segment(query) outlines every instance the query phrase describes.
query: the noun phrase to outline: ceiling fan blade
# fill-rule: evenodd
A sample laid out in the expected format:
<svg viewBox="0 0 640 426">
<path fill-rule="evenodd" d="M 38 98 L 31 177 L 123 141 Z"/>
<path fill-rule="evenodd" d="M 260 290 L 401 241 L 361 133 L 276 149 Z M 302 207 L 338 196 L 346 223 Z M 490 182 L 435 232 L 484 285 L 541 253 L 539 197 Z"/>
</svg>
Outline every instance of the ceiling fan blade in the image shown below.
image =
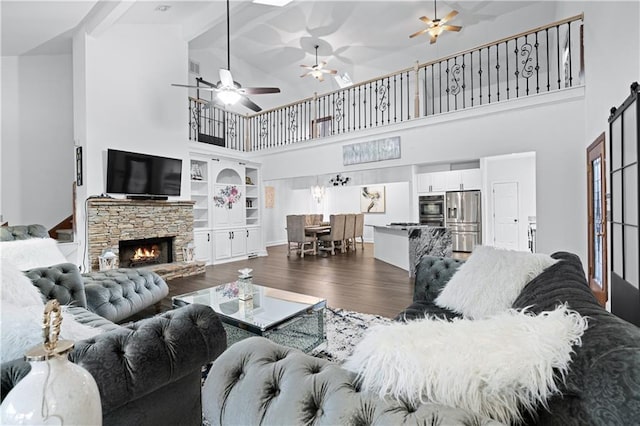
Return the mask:
<svg viewBox="0 0 640 426">
<path fill-rule="evenodd" d="M 244 94 L 263 94 L 280 93 L 280 89 L 275 87 L 246 87 L 238 89 L 238 92 Z"/>
<path fill-rule="evenodd" d="M 307 72 L 303 74 L 300 76 L 301 78 L 306 77 L 306 76 L 311 74 L 311 71 L 310 71 L 308 72 Z"/>
<path fill-rule="evenodd" d="M 440 26 L 443 30 L 459 32 L 462 28 L 461 26 L 447 25 Z"/>
<path fill-rule="evenodd" d="M 430 40 L 430 44 L 434 44 L 437 40 L 437 35 L 431 35 Z"/>
<path fill-rule="evenodd" d="M 323 82 L 324 80 L 323 74 L 321 73 L 320 73 L 317 78 L 320 82 Z"/>
<path fill-rule="evenodd" d="M 219 71 L 220 80 L 223 86 L 230 87 L 235 87 L 232 75 L 230 71 L 226 69 L 222 68 Z"/>
<path fill-rule="evenodd" d="M 300 67 L 311 70 L 315 69 L 312 67 L 314 66 L 311 66 L 300 64 Z"/>
<path fill-rule="evenodd" d="M 337 72 L 337 70 L 329 69 L 324 69 L 320 70 L 321 72 L 329 74 L 336 74 Z"/>
<path fill-rule="evenodd" d="M 425 28 L 425 29 L 420 30 L 410 35 L 409 38 L 413 38 L 420 35 L 425 33 L 429 31 L 429 28 Z"/>
<path fill-rule="evenodd" d="M 181 87 L 192 88 L 200 90 L 209 91 L 217 91 L 218 89 L 214 87 L 207 87 L 190 85 L 176 84 L 171 84 L 172 86 Z"/>
<path fill-rule="evenodd" d="M 263 109 L 256 104 L 247 97 L 242 95 L 239 101 L 239 102 L 246 107 L 254 111 L 255 112 L 259 112 Z"/>
<path fill-rule="evenodd" d="M 441 24 L 443 24 L 454 18 L 457 14 L 458 16 L 458 11 L 454 10 L 441 19 Z"/>
<path fill-rule="evenodd" d="M 432 22 L 433 21 L 429 18 L 425 16 L 420 17 L 419 19 L 427 24 L 431 24 Z"/>
</svg>

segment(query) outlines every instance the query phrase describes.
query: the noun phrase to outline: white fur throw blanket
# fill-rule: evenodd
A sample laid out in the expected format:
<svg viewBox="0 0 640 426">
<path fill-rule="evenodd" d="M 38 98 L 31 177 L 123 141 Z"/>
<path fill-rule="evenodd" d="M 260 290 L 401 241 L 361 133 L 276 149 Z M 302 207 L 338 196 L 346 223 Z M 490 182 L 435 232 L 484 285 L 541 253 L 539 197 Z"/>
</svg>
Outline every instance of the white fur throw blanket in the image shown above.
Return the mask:
<svg viewBox="0 0 640 426">
<path fill-rule="evenodd" d="M 581 345 L 581 337 L 587 327 L 587 320 L 565 306 L 560 306 L 555 310 L 537 316 L 513 310 L 479 320 L 458 319 L 451 322 L 429 319 L 373 327 L 355 349 L 351 357 L 345 362 L 344 367 L 359 374 L 364 389 L 386 397 L 417 402 L 432 402 L 467 409 L 507 424 L 521 418 L 521 409 L 533 410 L 559 390 L 554 379 L 564 376 L 570 364 L 573 345 Z"/>
</svg>

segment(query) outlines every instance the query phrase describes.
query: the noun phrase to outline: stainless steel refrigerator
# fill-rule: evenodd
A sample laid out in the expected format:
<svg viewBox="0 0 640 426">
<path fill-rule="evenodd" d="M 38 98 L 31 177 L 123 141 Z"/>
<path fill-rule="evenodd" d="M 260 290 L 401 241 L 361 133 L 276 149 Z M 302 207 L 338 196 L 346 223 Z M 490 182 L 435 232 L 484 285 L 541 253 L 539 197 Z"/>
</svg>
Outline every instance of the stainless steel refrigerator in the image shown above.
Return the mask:
<svg viewBox="0 0 640 426">
<path fill-rule="evenodd" d="M 457 191 L 446 193 L 445 207 L 446 209 L 446 227 L 450 229 L 452 234 L 453 247 L 453 251 L 466 252 L 471 252 L 474 246 L 481 244 L 481 196 L 480 191 Z"/>
</svg>

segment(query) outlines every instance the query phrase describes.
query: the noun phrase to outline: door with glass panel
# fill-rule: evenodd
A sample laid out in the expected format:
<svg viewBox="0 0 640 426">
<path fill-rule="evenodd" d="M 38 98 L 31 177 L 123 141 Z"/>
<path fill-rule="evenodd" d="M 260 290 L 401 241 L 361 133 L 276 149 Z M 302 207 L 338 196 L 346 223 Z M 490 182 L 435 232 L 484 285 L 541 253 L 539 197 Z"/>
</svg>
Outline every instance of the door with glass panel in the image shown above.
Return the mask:
<svg viewBox="0 0 640 426">
<path fill-rule="evenodd" d="M 608 296 L 606 265 L 607 259 L 607 245 L 605 196 L 606 192 L 605 169 L 605 136 L 603 132 L 587 149 L 588 227 L 588 276 L 590 287 L 600 304 L 605 307 Z"/>
</svg>

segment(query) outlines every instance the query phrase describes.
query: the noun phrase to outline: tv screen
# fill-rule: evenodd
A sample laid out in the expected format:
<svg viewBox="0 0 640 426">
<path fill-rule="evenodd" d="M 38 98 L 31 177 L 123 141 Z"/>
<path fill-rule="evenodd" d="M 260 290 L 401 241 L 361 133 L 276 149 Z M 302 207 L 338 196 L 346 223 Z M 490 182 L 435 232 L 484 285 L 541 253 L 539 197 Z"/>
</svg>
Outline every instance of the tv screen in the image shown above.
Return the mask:
<svg viewBox="0 0 640 426">
<path fill-rule="evenodd" d="M 107 179 L 106 192 L 111 193 L 144 196 L 180 196 L 182 160 L 137 153 L 109 149 L 107 161 Z"/>
</svg>

